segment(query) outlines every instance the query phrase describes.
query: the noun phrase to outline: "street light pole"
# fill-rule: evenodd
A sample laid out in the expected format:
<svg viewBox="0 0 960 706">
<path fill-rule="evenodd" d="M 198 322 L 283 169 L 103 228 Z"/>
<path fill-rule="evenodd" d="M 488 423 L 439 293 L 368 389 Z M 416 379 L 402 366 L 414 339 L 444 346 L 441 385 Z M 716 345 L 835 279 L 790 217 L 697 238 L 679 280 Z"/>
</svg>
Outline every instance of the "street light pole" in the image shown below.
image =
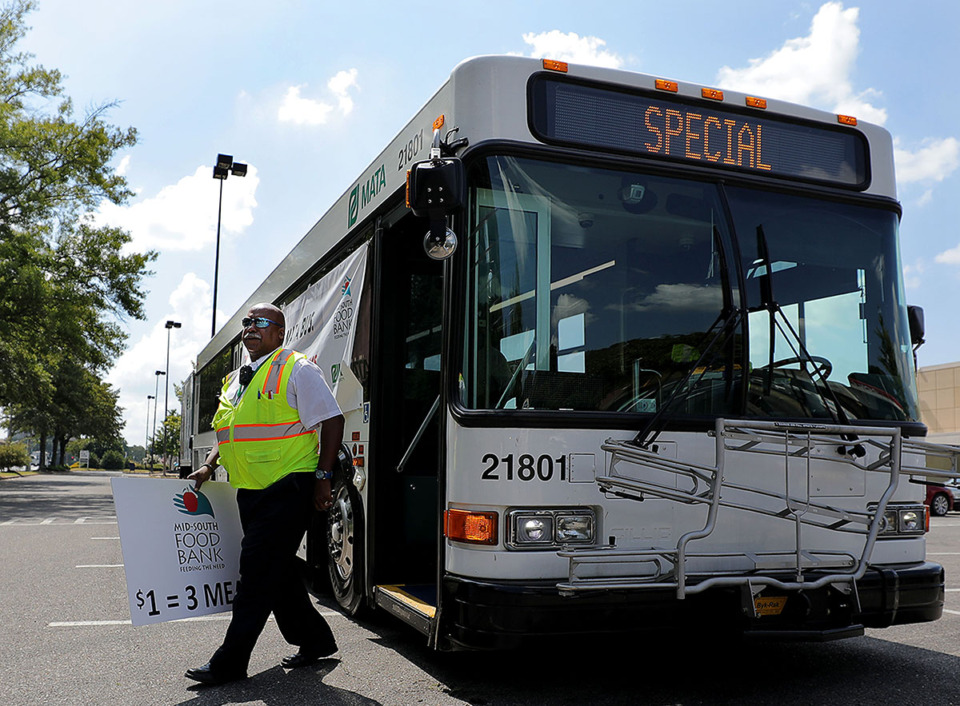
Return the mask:
<svg viewBox="0 0 960 706">
<path fill-rule="evenodd" d="M 158 394 L 159 376 L 167 374 L 164 371 L 158 370 L 155 372 L 156 380 L 154 402 L 154 411 L 153 424 L 152 428 L 154 432 L 153 436 L 153 440 L 151 444 L 152 450 L 151 457 L 155 456 L 156 436 L 156 430 Z M 152 459 L 151 460 L 151 467 L 152 465 Z"/>
<path fill-rule="evenodd" d="M 219 189 L 218 212 L 216 238 L 215 259 L 215 267 L 213 287 L 212 317 L 211 334 L 212 339 L 216 333 L 216 320 L 218 281 L 220 238 L 223 186 L 226 176 L 219 179 Z"/>
<path fill-rule="evenodd" d="M 216 318 L 218 283 L 219 258 L 223 184 L 230 174 L 243 178 L 247 172 L 248 164 L 234 162 L 231 155 L 218 154 L 213 171 L 213 178 L 220 181 L 215 256 L 215 267 L 213 287 L 213 304 L 211 334 L 212 339 L 216 333 Z"/>
<path fill-rule="evenodd" d="M 180 328 L 183 324 L 168 319 L 164 325 L 168 332 L 165 383 L 165 419 L 163 427 L 163 453 L 164 457 L 163 466 L 163 472 L 166 473 L 167 469 L 167 447 L 168 443 L 167 436 L 167 428 L 166 424 L 168 413 L 169 374 L 170 340 L 170 333 L 173 328 Z"/>
<path fill-rule="evenodd" d="M 144 467 L 146 466 L 146 460 L 149 441 L 150 418 L 149 399 L 155 399 L 155 396 L 150 396 L 149 393 L 146 397 L 147 400 L 146 405 L 146 427 L 145 436 L 144 455 L 143 459 Z"/>
</svg>

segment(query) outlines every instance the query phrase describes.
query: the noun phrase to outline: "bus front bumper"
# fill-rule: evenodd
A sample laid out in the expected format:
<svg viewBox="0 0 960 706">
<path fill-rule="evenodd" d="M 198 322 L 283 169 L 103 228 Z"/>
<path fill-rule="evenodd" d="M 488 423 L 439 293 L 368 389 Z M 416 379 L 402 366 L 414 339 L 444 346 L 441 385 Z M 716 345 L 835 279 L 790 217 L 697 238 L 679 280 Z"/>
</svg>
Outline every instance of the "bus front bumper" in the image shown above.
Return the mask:
<svg viewBox="0 0 960 706">
<path fill-rule="evenodd" d="M 777 639 L 827 640 L 863 634 L 863 628 L 937 620 L 942 614 L 944 598 L 944 576 L 942 567 L 933 563 L 871 567 L 857 584 L 858 612 L 854 596 L 830 586 L 814 591 L 788 593 L 785 609 L 777 616 L 753 616 L 744 606 L 743 591 L 737 588 L 712 589 L 678 600 L 673 589 L 586 592 L 570 597 L 561 596 L 554 581 L 533 582 L 483 581 L 452 575 L 444 576 L 439 648 L 444 649 L 512 649 L 546 638 L 650 631 L 669 628 L 683 628 L 699 632 L 738 633 L 749 636 Z M 788 592 L 768 590 L 762 595 L 781 595 Z"/>
</svg>

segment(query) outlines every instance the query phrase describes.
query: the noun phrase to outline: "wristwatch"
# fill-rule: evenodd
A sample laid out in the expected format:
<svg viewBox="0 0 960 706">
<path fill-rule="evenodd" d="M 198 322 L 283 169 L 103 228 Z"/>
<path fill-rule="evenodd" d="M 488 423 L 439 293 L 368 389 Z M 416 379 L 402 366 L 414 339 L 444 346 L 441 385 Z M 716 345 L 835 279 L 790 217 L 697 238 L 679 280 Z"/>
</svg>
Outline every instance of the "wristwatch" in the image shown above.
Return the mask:
<svg viewBox="0 0 960 706">
<path fill-rule="evenodd" d="M 316 478 L 319 480 L 330 480 L 333 476 L 333 472 L 324 470 L 318 468 L 316 471 Z"/>
</svg>

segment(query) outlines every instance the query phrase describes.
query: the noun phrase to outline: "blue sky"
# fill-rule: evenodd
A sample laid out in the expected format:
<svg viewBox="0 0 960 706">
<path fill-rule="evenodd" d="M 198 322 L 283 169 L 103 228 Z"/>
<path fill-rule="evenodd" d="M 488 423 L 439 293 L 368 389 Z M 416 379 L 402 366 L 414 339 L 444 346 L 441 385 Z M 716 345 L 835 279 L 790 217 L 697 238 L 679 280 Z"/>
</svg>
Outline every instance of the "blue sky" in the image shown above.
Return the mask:
<svg viewBox="0 0 960 706">
<path fill-rule="evenodd" d="M 928 343 L 918 351 L 921 366 L 960 360 L 956 310 L 960 300 L 960 94 L 958 89 L 960 5 L 952 0 L 829 2 L 751 0 L 595 3 L 485 0 L 481 3 L 347 3 L 318 0 L 166 0 L 132 5 L 118 0 L 40 0 L 22 46 L 43 66 L 60 69 L 78 112 L 103 102 L 119 101 L 108 117 L 114 125 L 137 127 L 141 141 L 115 162 L 138 195 L 123 207 L 104 206 L 96 218 L 129 229 L 137 248 L 159 250 L 154 276 L 146 282 L 148 320 L 126 322 L 131 338 L 108 379 L 120 390 L 128 443 L 144 443 L 147 395 L 155 393 L 155 370 L 166 368 L 167 319 L 184 323 L 171 334 L 170 378 L 183 380 L 210 333 L 218 184 L 211 176 L 213 161 L 221 151 L 251 165 L 249 174 L 224 183 L 217 321 L 224 321 L 354 180 L 463 59 L 482 54 L 521 54 L 603 65 L 789 100 L 883 124 L 896 140 L 899 197 L 902 204 L 901 245 L 909 301 L 925 308 Z"/>
</svg>

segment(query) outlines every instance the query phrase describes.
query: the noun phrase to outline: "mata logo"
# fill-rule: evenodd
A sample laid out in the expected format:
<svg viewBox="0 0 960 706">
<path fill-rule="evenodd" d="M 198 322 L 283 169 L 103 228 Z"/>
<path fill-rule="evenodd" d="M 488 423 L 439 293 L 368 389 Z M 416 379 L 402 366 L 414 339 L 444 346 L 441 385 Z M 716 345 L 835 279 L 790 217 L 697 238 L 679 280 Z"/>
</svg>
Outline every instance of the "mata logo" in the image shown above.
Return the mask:
<svg viewBox="0 0 960 706">
<path fill-rule="evenodd" d="M 354 186 L 350 193 L 348 205 L 348 227 L 353 226 L 358 221 L 359 212 L 372 203 L 386 186 L 385 165 L 381 165 L 364 181 Z"/>
<path fill-rule="evenodd" d="M 181 513 L 195 516 L 202 515 L 208 515 L 212 518 L 215 517 L 213 509 L 209 500 L 201 491 L 189 488 L 185 488 L 183 492 L 173 497 L 173 504 Z"/>
<path fill-rule="evenodd" d="M 352 227 L 357 222 L 359 211 L 360 185 L 356 185 L 352 190 L 349 197 L 348 212 L 348 227 Z"/>
</svg>

